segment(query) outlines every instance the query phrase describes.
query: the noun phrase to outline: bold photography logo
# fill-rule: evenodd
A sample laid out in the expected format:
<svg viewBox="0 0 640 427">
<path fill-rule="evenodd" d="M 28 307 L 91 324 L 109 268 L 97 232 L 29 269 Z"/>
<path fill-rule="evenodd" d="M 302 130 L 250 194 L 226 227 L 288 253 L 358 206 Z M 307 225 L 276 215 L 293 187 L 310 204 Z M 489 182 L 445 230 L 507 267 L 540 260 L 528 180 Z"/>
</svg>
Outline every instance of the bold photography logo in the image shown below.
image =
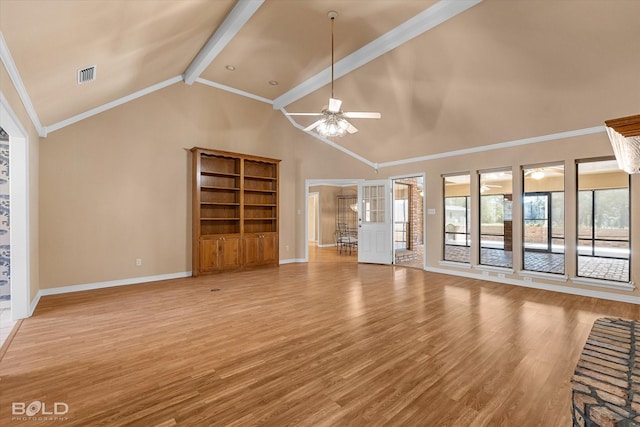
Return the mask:
<svg viewBox="0 0 640 427">
<path fill-rule="evenodd" d="M 12 414 L 15 419 L 25 418 L 60 419 L 65 419 L 64 417 L 69 411 L 69 405 L 64 402 L 55 402 L 51 405 L 41 401 L 36 400 L 28 404 L 24 402 L 12 402 Z"/>
</svg>

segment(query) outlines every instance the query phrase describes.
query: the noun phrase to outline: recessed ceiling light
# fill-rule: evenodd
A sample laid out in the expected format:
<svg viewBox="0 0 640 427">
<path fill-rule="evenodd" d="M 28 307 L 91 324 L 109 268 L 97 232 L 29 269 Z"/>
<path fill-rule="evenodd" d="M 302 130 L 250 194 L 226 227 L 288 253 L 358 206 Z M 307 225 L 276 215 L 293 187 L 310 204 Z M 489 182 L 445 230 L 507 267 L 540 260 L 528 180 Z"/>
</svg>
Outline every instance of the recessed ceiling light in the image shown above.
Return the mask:
<svg viewBox="0 0 640 427">
<path fill-rule="evenodd" d="M 279 84 L 279 82 L 274 80 L 272 80 L 268 82 L 269 84 L 270 85 L 275 86 Z"/>
<path fill-rule="evenodd" d="M 236 67 L 232 65 L 226 65 L 225 68 L 230 71 L 232 71 L 236 70 Z"/>
</svg>

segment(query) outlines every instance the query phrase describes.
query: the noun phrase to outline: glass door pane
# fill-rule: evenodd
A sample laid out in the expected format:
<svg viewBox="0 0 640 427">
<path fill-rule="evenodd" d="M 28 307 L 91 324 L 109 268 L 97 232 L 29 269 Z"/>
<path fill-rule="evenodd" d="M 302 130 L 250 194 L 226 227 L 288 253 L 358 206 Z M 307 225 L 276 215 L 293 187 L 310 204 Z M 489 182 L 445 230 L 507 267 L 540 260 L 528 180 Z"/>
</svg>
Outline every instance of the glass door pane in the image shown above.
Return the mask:
<svg viewBox="0 0 640 427">
<path fill-rule="evenodd" d="M 564 274 L 565 269 L 564 254 L 565 240 L 564 173 L 564 164 L 537 167 L 523 168 L 523 263 L 524 270 L 535 271 L 559 274 Z"/>
<path fill-rule="evenodd" d="M 444 249 L 443 260 L 470 263 L 470 174 L 459 175 L 443 177 L 444 191 Z"/>
<path fill-rule="evenodd" d="M 479 173 L 480 211 L 480 264 L 485 265 L 509 268 L 513 266 L 512 248 L 513 243 L 512 234 L 512 170 Z"/>
<path fill-rule="evenodd" d="M 616 161 L 612 160 L 578 162 L 578 222 L 577 226 L 578 240 L 577 262 L 578 266 L 577 276 L 614 281 L 626 282 L 630 281 L 630 208 L 629 175 L 618 169 Z"/>
</svg>

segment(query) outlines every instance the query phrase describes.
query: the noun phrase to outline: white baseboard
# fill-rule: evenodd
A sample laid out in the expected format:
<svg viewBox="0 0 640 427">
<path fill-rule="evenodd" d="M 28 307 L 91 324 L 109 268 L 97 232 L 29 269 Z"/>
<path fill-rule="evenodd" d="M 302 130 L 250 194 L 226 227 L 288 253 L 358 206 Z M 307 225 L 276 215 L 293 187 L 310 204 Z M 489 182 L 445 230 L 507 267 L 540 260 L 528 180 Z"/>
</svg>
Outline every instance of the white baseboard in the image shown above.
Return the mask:
<svg viewBox="0 0 640 427">
<path fill-rule="evenodd" d="M 307 261 L 303 258 L 294 258 L 292 259 L 281 259 L 279 263 L 281 265 L 285 264 L 298 263 L 302 263 Z"/>
<path fill-rule="evenodd" d="M 330 244 L 321 244 L 317 245 L 319 248 L 334 247 L 337 245 L 334 243 Z"/>
<path fill-rule="evenodd" d="M 31 305 L 31 311 L 30 315 L 32 315 L 42 296 L 53 295 L 75 292 L 98 289 L 120 286 L 130 285 L 158 281 L 189 277 L 193 274 L 190 270 L 186 272 L 172 273 L 168 274 L 151 276 L 139 277 L 135 278 L 93 283 L 67 286 L 43 289 L 39 290 Z"/>
<path fill-rule="evenodd" d="M 31 317 L 33 314 L 39 302 L 42 295 L 42 291 L 38 291 L 36 295 L 30 305 L 29 317 Z"/>
<path fill-rule="evenodd" d="M 558 292 L 581 296 L 591 297 L 615 301 L 636 304 L 640 304 L 640 297 L 638 296 L 620 294 L 596 290 L 569 287 L 569 286 L 551 284 L 540 282 L 536 282 L 532 276 L 530 281 L 521 280 L 480 274 L 465 271 L 453 270 L 426 266 L 425 271 L 444 274 L 453 275 L 481 280 L 513 285 L 531 288 Z"/>
</svg>

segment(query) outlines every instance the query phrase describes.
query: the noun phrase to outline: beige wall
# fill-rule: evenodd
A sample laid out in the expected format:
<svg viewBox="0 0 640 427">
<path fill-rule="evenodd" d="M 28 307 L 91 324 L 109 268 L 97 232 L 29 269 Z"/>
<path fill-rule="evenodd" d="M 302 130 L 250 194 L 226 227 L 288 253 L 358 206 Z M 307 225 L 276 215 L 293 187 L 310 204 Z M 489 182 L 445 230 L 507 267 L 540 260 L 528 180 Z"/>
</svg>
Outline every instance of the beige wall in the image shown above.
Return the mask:
<svg viewBox="0 0 640 427">
<path fill-rule="evenodd" d="M 30 269 L 29 276 L 30 285 L 29 295 L 32 302 L 40 288 L 39 273 L 39 178 L 39 137 L 37 131 L 27 113 L 4 66 L 0 66 L 0 90 L 7 100 L 11 108 L 15 113 L 21 124 L 28 133 L 29 147 L 29 163 L 28 167 L 29 189 L 29 255 Z"/>
<path fill-rule="evenodd" d="M 426 241 L 427 263 L 429 267 L 455 270 L 455 267 L 444 266 L 440 265 L 442 250 L 442 205 L 442 175 L 467 170 L 471 172 L 471 183 L 472 189 L 478 186 L 477 171 L 498 168 L 511 167 L 514 172 L 514 181 L 513 190 L 514 200 L 519 200 L 522 186 L 519 171 L 521 165 L 565 161 L 565 220 L 567 253 L 566 260 L 566 272 L 571 278 L 576 270 L 575 251 L 576 192 L 567 190 L 576 188 L 575 175 L 575 160 L 593 158 L 612 155 L 612 148 L 605 133 L 594 134 L 535 144 L 503 149 L 385 168 L 380 171 L 381 177 L 405 174 L 426 172 L 426 187 L 425 191 L 427 208 L 436 210 L 436 215 L 426 215 L 427 237 Z M 636 213 L 631 220 L 631 247 L 635 255 L 640 245 L 640 214 L 640 175 L 633 175 L 631 189 L 632 212 Z M 478 229 L 477 225 L 478 209 L 477 191 L 471 190 L 472 240 L 477 241 Z M 637 284 L 640 280 L 640 264 L 634 254 L 632 262 L 631 280 Z M 514 240 L 514 271 L 521 270 L 520 242 Z M 519 240 L 522 233 L 520 221 L 514 221 L 513 238 Z M 521 218 L 521 206 L 517 203 L 513 203 L 513 218 Z M 472 247 L 472 260 L 477 258 L 477 249 Z M 570 282 L 561 284 L 573 287 L 581 287 Z M 636 289 L 632 294 L 640 296 L 640 289 Z M 551 284 L 559 284 L 553 281 L 546 281 Z M 603 288 L 589 288 L 599 290 Z M 521 278 L 515 274 L 516 279 Z M 616 291 L 604 289 L 611 292 Z"/>
<path fill-rule="evenodd" d="M 50 134 L 41 144 L 41 288 L 47 288 L 184 272 L 191 270 L 190 156 L 189 148 L 196 146 L 264 156 L 282 159 L 280 178 L 280 259 L 304 258 L 304 216 L 306 204 L 304 184 L 306 178 L 328 178 L 336 175 L 359 177 L 369 173 L 369 168 L 323 143 L 293 128 L 283 115 L 269 105 L 198 84 L 191 86 L 179 83 Z M 135 258 L 142 258 L 143 266 L 135 267 Z"/>
<path fill-rule="evenodd" d="M 565 188 L 575 188 L 575 159 L 611 155 L 611 147 L 604 133 L 385 168 L 377 174 L 369 167 L 293 128 L 282 115 L 269 105 L 199 85 L 188 86 L 180 83 L 55 132 L 37 145 L 38 138 L 2 69 L 2 90 L 30 134 L 31 141 L 31 296 L 39 289 L 190 271 L 190 166 L 188 148 L 196 146 L 281 158 L 280 259 L 303 259 L 305 244 L 305 179 L 370 179 L 426 172 L 425 194 L 428 208 L 436 209 L 436 215 L 426 215 L 426 246 L 428 267 L 456 270 L 439 264 L 442 251 L 442 174 L 470 170 L 472 189 L 477 187 L 477 171 L 508 167 L 514 171 L 514 201 L 520 193 L 521 178 L 517 172 L 522 164 L 565 162 Z M 575 193 L 566 191 L 567 275 L 572 276 L 575 269 Z M 632 176 L 632 210 L 640 211 L 640 177 Z M 632 217 L 632 249 L 640 248 L 640 215 Z M 322 242 L 331 242 L 335 211 L 325 219 L 332 226 L 322 226 Z M 640 278 L 640 263 L 634 261 L 630 278 L 637 283 Z M 472 218 L 477 218 L 477 194 L 472 190 Z M 520 270 L 520 255 L 514 252 L 514 270 Z M 515 221 L 514 236 L 521 236 L 521 226 Z M 520 206 L 514 203 L 514 217 L 521 215 Z M 135 257 L 144 259 L 142 267 L 135 267 Z M 472 223 L 472 235 L 477 235 L 477 225 Z"/>
</svg>

